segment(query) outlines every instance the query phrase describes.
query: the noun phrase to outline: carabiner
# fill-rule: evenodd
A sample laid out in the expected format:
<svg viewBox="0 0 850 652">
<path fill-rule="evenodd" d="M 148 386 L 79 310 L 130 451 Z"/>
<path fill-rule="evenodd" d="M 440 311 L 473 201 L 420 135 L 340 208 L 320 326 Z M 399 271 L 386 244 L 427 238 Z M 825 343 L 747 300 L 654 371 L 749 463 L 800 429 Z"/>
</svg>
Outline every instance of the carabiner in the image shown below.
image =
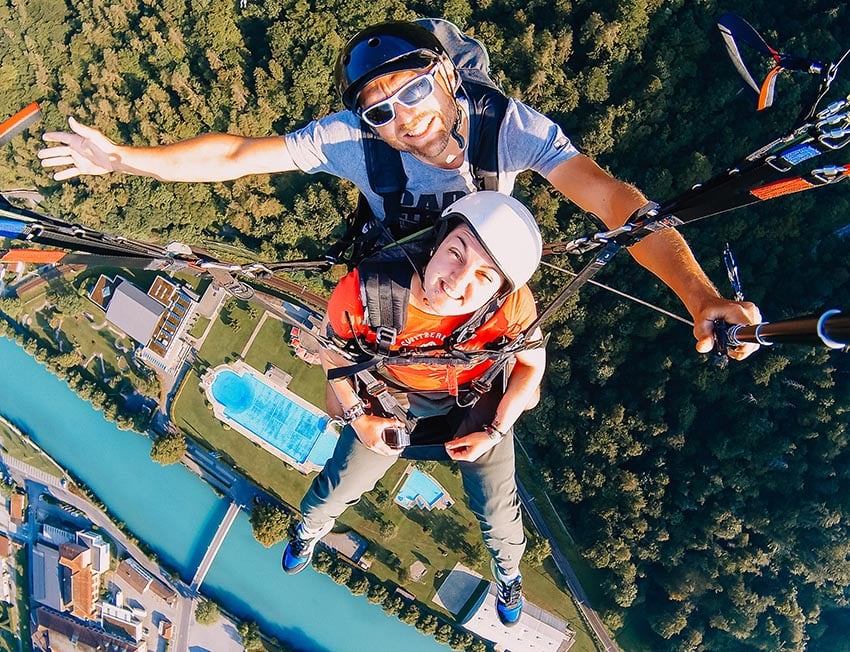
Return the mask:
<svg viewBox="0 0 850 652">
<path fill-rule="evenodd" d="M 850 98 L 843 98 L 843 99 L 832 102 L 824 109 L 815 115 L 818 120 L 816 126 L 820 126 L 821 122 L 831 117 L 846 107 L 847 107 L 850 102 Z"/>
<path fill-rule="evenodd" d="M 844 166 L 827 166 L 823 168 L 813 170 L 808 174 L 811 178 L 823 184 L 832 184 L 840 181 L 850 174 L 850 169 Z"/>
<path fill-rule="evenodd" d="M 826 147 L 833 150 L 841 149 L 849 143 L 850 143 L 850 126 L 839 129 L 836 129 L 825 131 L 818 137 L 818 141 Z"/>
</svg>

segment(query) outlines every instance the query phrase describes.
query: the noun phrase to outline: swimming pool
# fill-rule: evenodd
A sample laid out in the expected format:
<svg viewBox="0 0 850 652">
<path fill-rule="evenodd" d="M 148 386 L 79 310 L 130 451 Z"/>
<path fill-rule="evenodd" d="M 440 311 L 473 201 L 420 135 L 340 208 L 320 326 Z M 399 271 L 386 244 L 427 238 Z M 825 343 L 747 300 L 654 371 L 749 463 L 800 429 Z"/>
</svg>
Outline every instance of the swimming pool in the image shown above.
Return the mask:
<svg viewBox="0 0 850 652">
<path fill-rule="evenodd" d="M 221 404 L 226 417 L 276 448 L 300 465 L 307 461 L 322 467 L 333 452 L 337 437 L 328 427 L 330 418 L 312 412 L 292 401 L 278 391 L 247 372 L 240 374 L 226 368 L 217 372 L 210 388 L 213 398 Z"/>
<path fill-rule="evenodd" d="M 428 475 L 417 469 L 412 469 L 395 499 L 399 504 L 408 509 L 416 505 L 426 509 L 432 509 L 445 495 L 443 489 Z"/>
</svg>

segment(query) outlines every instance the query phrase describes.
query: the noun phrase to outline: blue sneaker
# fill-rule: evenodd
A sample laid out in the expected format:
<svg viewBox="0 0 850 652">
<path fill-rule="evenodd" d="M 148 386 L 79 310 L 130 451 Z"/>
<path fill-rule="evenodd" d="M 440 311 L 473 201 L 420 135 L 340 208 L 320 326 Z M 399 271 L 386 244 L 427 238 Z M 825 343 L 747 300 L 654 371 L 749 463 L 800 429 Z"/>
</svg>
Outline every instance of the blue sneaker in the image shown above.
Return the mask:
<svg viewBox="0 0 850 652">
<path fill-rule="evenodd" d="M 305 534 L 303 524 L 299 523 L 294 532 L 287 545 L 282 558 L 282 568 L 288 574 L 295 574 L 307 567 L 310 563 L 314 549 L 318 541 L 332 529 L 334 523 L 332 521 L 320 529 L 318 533 L 312 536 Z"/>
<path fill-rule="evenodd" d="M 496 601 L 496 606 L 497 614 L 501 622 L 507 627 L 513 627 L 519 622 L 524 604 L 522 592 L 522 579 L 520 575 L 509 581 L 503 581 L 501 578 L 494 561 L 491 561 L 491 568 L 496 579 L 497 592 Z"/>
</svg>

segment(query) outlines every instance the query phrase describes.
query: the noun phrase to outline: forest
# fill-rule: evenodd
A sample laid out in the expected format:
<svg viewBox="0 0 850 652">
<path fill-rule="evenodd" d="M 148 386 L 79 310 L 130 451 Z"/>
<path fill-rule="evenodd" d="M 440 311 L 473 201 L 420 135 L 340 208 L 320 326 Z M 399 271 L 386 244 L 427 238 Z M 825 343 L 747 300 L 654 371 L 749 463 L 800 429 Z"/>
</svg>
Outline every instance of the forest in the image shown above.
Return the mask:
<svg viewBox="0 0 850 652">
<path fill-rule="evenodd" d="M 330 243 L 356 200 L 354 189 L 329 177 L 300 175 L 257 176 L 218 184 L 173 184 L 117 175 L 56 184 L 36 163 L 41 131 L 63 129 L 72 115 L 124 143 L 157 144 L 216 130 L 255 136 L 282 134 L 341 107 L 331 84 L 334 59 L 347 38 L 370 23 L 423 16 L 445 16 L 487 44 L 496 77 L 507 92 L 553 117 L 581 150 L 658 202 L 703 181 L 788 129 L 816 80 L 800 73 L 780 77 L 775 107 L 759 113 L 726 55 L 715 22 L 723 11 L 736 11 L 786 52 L 836 61 L 850 44 L 850 11 L 844 2 L 672 0 L 412 0 L 405 5 L 387 0 L 249 0 L 243 4 L 221 0 L 5 0 L 0 7 L 5 46 L 0 53 L 0 116 L 9 116 L 33 100 L 42 102 L 43 122 L 0 152 L 0 188 L 38 188 L 45 197 L 42 209 L 100 229 L 155 241 L 229 242 L 268 260 L 318 255 Z M 611 629 L 628 632 L 629 650 L 850 650 L 850 360 L 846 353 L 808 347 L 766 347 L 745 361 L 720 368 L 694 351 L 690 327 L 588 285 L 548 323 L 550 363 L 540 406 L 521 421 L 518 432 L 583 555 L 601 580 L 600 607 Z M 721 254 L 728 241 L 739 263 L 745 293 L 770 321 L 850 304 L 850 185 L 840 184 L 704 220 L 682 232 L 722 293 L 731 296 Z M 559 241 L 597 230 L 600 224 L 557 196 L 542 179 L 523 174 L 515 194 L 534 208 L 547 241 Z M 684 311 L 671 292 L 623 254 L 598 279 L 682 315 Z M 567 276 L 547 268 L 533 282 L 542 306 L 563 285 Z M 849 62 L 836 80 L 830 100 L 850 92 Z M 303 281 L 326 291 L 330 279 L 304 276 Z M 576 268 L 580 261 L 562 259 L 557 265 Z"/>
</svg>

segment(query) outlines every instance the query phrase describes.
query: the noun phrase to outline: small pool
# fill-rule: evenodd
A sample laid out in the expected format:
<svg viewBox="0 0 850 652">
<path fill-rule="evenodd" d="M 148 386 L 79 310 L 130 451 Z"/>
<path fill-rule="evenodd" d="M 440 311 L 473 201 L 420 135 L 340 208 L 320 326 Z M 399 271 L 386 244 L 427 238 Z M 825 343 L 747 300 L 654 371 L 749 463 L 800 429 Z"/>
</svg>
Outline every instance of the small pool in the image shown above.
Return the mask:
<svg viewBox="0 0 850 652">
<path fill-rule="evenodd" d="M 432 509 L 445 495 L 443 489 L 428 475 L 417 469 L 413 469 L 408 476 L 398 493 L 395 500 L 404 507 L 408 509 L 416 505 L 426 509 Z"/>
<path fill-rule="evenodd" d="M 211 385 L 212 396 L 223 406 L 225 416 L 270 444 L 300 464 L 308 460 L 322 467 L 332 452 L 336 442 L 336 436 L 328 430 L 329 420 L 327 416 L 315 414 L 294 402 L 280 392 L 247 373 L 240 375 L 230 370 L 224 370 L 217 373 Z"/>
</svg>

